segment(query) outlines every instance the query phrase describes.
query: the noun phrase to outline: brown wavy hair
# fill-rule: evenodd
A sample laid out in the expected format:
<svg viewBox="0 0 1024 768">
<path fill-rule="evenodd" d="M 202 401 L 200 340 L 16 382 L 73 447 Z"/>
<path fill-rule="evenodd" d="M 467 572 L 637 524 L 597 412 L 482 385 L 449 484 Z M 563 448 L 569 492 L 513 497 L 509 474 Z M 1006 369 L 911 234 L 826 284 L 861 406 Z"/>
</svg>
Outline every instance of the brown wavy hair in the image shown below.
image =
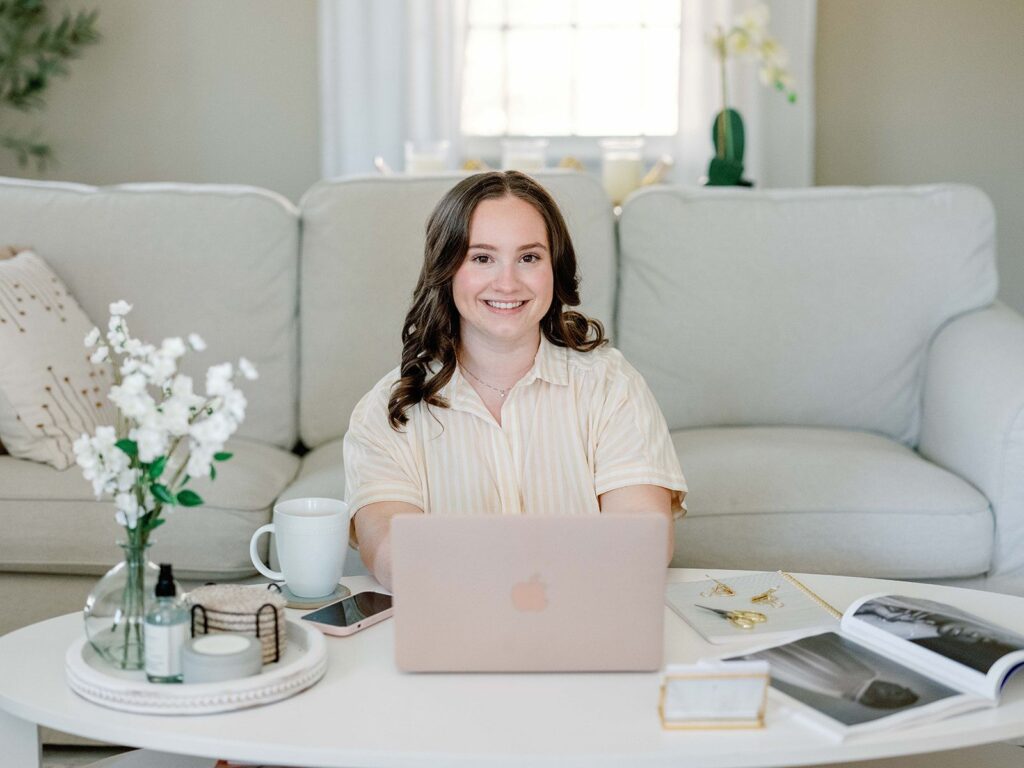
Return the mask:
<svg viewBox="0 0 1024 768">
<path fill-rule="evenodd" d="M 460 335 L 460 317 L 453 299 L 452 283 L 468 252 L 471 217 L 480 201 L 513 196 L 531 204 L 544 219 L 550 248 L 553 277 L 553 294 L 551 306 L 540 322 L 541 331 L 552 344 L 581 351 L 591 351 L 607 343 L 602 323 L 565 307 L 579 306 L 579 280 L 575 251 L 564 219 L 552 196 L 531 177 L 516 171 L 494 171 L 470 175 L 450 189 L 435 207 L 427 222 L 423 265 L 402 330 L 401 378 L 393 387 L 388 406 L 389 422 L 396 431 L 409 420 L 405 412 L 420 402 L 444 408 L 449 404 L 438 394 L 455 373 Z M 435 360 L 441 367 L 428 381 L 429 367 Z"/>
</svg>

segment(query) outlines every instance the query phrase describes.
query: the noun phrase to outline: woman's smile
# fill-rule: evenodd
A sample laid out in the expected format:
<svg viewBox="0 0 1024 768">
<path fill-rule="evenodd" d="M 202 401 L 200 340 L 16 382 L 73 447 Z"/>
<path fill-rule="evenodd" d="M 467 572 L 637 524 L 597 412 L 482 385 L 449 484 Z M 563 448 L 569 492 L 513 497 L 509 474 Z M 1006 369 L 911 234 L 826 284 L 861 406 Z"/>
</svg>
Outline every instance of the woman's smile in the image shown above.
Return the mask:
<svg viewBox="0 0 1024 768">
<path fill-rule="evenodd" d="M 482 302 L 493 312 L 500 315 L 508 315 L 515 314 L 523 310 L 527 306 L 528 300 L 507 301 L 485 300 Z"/>
</svg>

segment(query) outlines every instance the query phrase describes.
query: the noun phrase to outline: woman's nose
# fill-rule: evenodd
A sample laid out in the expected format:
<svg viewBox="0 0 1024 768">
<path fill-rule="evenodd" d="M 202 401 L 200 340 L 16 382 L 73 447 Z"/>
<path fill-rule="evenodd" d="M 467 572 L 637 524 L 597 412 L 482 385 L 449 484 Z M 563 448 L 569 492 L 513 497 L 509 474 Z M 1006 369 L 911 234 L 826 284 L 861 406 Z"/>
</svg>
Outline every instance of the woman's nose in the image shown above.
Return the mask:
<svg viewBox="0 0 1024 768">
<path fill-rule="evenodd" d="M 494 281 L 494 287 L 499 290 L 506 291 L 512 291 L 518 288 L 518 278 L 514 263 L 500 266 Z"/>
</svg>

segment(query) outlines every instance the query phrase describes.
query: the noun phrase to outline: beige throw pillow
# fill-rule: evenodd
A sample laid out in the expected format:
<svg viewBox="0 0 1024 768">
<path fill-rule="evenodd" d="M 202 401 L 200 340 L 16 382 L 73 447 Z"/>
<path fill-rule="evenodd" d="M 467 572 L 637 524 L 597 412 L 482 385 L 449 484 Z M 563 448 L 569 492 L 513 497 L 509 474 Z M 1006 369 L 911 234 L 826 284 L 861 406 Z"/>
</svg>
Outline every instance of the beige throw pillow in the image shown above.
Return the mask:
<svg viewBox="0 0 1024 768">
<path fill-rule="evenodd" d="M 75 464 L 72 443 L 84 432 L 92 433 L 98 425 L 113 425 L 115 413 L 106 396 L 113 378 L 110 363 L 96 365 L 89 361 L 90 351 L 84 345 L 84 339 L 94 325 L 58 277 L 40 257 L 28 249 L 11 256 L 14 249 L 0 249 L 0 419 L 0 439 L 11 456 L 47 463 L 61 470 Z"/>
</svg>

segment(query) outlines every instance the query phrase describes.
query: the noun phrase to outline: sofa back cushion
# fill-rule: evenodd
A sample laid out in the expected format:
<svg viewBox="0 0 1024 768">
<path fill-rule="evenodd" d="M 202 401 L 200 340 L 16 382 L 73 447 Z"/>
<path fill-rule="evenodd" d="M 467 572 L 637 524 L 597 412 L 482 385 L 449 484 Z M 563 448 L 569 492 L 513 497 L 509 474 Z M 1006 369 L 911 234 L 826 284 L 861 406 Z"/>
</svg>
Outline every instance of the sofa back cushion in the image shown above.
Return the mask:
<svg viewBox="0 0 1024 768">
<path fill-rule="evenodd" d="M 941 326 L 956 315 L 989 304 L 995 297 L 994 214 L 989 199 L 977 189 L 952 184 L 901 188 L 827 188 L 763 191 L 664 188 L 641 192 L 626 202 L 620 221 L 621 286 L 618 304 L 617 338 L 624 355 L 643 373 L 662 407 L 671 428 L 744 425 L 790 425 L 853 428 L 881 433 L 911 445 L 918 436 L 921 383 L 928 344 Z"/>
<path fill-rule="evenodd" d="M 401 330 L 423 260 L 426 223 L 438 200 L 466 174 L 449 173 L 435 176 L 364 176 L 319 182 L 307 192 L 300 203 L 302 214 L 300 436 L 310 448 L 341 437 L 347 429 L 351 412 L 360 398 L 385 374 L 399 364 L 401 356 Z M 615 251 L 612 207 L 599 183 L 590 175 L 553 170 L 534 174 L 559 204 L 573 240 L 580 274 L 581 311 L 603 322 L 610 335 L 615 291 Z"/>
<path fill-rule="evenodd" d="M 0 227 L 5 241 L 31 247 L 56 271 L 93 321 L 105 330 L 109 303 L 122 298 L 135 306 L 128 319 L 132 335 L 158 345 L 163 338 L 197 332 L 209 345 L 205 352 L 189 353 L 182 361 L 182 370 L 195 378 L 196 391 L 204 392 L 206 367 L 245 356 L 255 363 L 261 378 L 241 385 L 250 405 L 238 435 L 289 448 L 297 438 L 297 316 L 298 212 L 294 205 L 275 193 L 243 186 L 166 184 L 135 184 L 99 188 L 75 184 L 0 179 Z"/>
</svg>

